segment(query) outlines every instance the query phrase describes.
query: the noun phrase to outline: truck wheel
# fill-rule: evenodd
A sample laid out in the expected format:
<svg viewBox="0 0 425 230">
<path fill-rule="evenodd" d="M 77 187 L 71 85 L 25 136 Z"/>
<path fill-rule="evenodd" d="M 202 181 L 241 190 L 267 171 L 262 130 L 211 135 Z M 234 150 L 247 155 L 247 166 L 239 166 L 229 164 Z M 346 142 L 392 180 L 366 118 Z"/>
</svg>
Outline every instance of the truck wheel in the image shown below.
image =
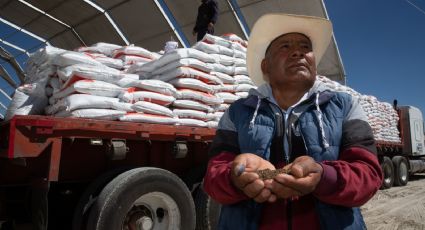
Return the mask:
<svg viewBox="0 0 425 230">
<path fill-rule="evenodd" d="M 109 229 L 136 229 L 149 230 L 153 229 L 157 230 L 174 229 L 194 229 L 196 216 L 194 202 L 188 189 L 184 183 L 174 174 L 168 171 L 157 168 L 144 167 L 130 170 L 123 173 L 106 185 L 93 205 L 88 221 L 88 229 L 104 230 Z"/>
<path fill-rule="evenodd" d="M 89 184 L 81 196 L 75 208 L 73 217 L 72 226 L 72 230 L 79 230 L 86 229 L 87 220 L 92 206 L 105 186 L 118 175 L 132 168 L 129 167 L 124 167 L 122 168 L 113 169 L 104 173 L 97 177 L 94 181 Z"/>
<path fill-rule="evenodd" d="M 392 158 L 392 160 L 394 167 L 395 171 L 394 169 L 394 184 L 398 186 L 404 186 L 408 183 L 409 177 L 409 175 L 408 162 L 406 158 L 401 156 L 396 156 Z"/>
<path fill-rule="evenodd" d="M 218 223 L 221 209 L 221 205 L 209 197 L 203 189 L 202 183 L 194 192 L 194 196 L 196 211 L 196 230 L 211 230 L 218 229 Z"/>
<path fill-rule="evenodd" d="M 381 189 L 387 189 L 392 187 L 394 182 L 394 169 L 393 164 L 390 158 L 385 156 L 381 165 L 383 172 L 384 176 L 382 186 L 381 184 Z"/>
</svg>

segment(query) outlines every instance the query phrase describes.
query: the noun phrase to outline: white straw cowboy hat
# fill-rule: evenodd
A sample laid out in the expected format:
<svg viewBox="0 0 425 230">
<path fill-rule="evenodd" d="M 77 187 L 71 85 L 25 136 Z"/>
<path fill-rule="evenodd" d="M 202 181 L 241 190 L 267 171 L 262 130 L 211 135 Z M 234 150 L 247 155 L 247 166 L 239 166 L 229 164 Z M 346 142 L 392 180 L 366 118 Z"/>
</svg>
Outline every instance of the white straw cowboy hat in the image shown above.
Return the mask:
<svg viewBox="0 0 425 230">
<path fill-rule="evenodd" d="M 258 86 L 264 83 L 263 74 L 261 68 L 261 63 L 265 56 L 266 49 L 273 40 L 281 35 L 289 33 L 300 33 L 306 35 L 311 41 L 313 50 L 316 60 L 316 65 L 319 63 L 330 42 L 332 34 L 332 25 L 330 21 L 324 18 L 300 15 L 282 14 L 274 13 L 276 14 L 267 14 L 262 16 L 257 20 L 252 29 L 248 44 L 247 53 L 247 66 L 249 75 L 256 85 Z"/>
</svg>

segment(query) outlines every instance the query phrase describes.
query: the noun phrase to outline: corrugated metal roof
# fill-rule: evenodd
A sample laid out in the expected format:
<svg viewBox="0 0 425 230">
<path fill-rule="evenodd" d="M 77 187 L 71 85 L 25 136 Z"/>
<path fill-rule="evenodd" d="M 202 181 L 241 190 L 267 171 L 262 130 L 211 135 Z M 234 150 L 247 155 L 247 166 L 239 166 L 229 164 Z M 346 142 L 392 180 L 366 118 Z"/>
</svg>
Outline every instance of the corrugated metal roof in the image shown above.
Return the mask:
<svg viewBox="0 0 425 230">
<path fill-rule="evenodd" d="M 177 34 L 190 45 L 195 43 L 195 39 L 192 35 L 192 30 L 196 19 L 197 9 L 201 2 L 200 0 L 91 0 L 60 0 L 50 1 L 28 0 L 0 0 L 0 17 L 12 23 L 45 39 L 54 46 L 70 50 L 85 45 L 91 45 L 97 42 L 104 42 L 125 45 L 127 39 L 129 43 L 154 51 L 161 50 L 165 42 L 172 38 L 177 41 Z M 217 35 L 225 33 L 233 33 L 245 39 L 243 28 L 249 33 L 253 24 L 261 15 L 272 12 L 282 12 L 327 17 L 327 13 L 322 0 L 218 0 L 220 12 L 218 21 L 215 30 Z M 335 41 L 333 41 L 319 64 L 318 72 L 340 82 L 344 82 L 345 74 L 342 62 Z M 13 34 L 0 38 L 6 41 L 14 38 Z M 33 6 L 42 12 L 38 11 L 28 5 Z"/>
</svg>

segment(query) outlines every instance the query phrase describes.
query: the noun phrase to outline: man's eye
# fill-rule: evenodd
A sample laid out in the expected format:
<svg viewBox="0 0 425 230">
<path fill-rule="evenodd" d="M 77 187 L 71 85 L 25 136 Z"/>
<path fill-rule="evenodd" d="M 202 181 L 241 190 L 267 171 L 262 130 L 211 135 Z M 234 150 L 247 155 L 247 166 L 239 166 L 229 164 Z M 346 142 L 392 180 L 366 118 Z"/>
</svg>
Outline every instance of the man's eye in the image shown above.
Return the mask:
<svg viewBox="0 0 425 230">
<path fill-rule="evenodd" d="M 306 49 L 311 50 L 311 46 L 309 45 L 301 45 L 302 48 Z"/>
<path fill-rule="evenodd" d="M 283 44 L 279 46 L 281 47 L 279 48 L 289 48 L 289 44 Z"/>
</svg>

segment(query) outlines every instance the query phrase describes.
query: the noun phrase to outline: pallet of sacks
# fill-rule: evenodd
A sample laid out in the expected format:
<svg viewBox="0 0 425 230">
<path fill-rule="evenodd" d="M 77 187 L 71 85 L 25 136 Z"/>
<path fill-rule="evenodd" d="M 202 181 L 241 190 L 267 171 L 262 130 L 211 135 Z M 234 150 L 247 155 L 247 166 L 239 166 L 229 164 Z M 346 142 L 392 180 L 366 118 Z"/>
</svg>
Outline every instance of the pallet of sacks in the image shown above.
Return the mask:
<svg viewBox="0 0 425 230">
<path fill-rule="evenodd" d="M 155 79 L 170 83 L 177 89 L 177 97 L 175 102 L 171 106 L 174 113 L 179 119 L 177 124 L 186 125 L 190 125 L 216 127 L 225 110 L 235 101 L 242 97 L 246 97 L 250 89 L 255 87 L 252 81 L 247 75 L 245 58 L 246 56 L 246 48 L 239 43 L 224 39 L 224 38 L 207 34 L 204 39 L 190 48 L 176 49 L 165 54 L 156 60 L 144 64 L 140 63 L 130 66 L 126 72 L 139 75 L 141 79 Z"/>
<path fill-rule="evenodd" d="M 176 49 L 163 55 L 135 46 L 121 46 L 105 43 L 97 43 L 89 47 L 79 47 L 74 52 L 51 47 L 46 47 L 32 54 L 28 62 L 26 84 L 17 90 L 15 97 L 20 89 L 25 96 L 38 99 L 34 101 L 24 97 L 16 103 L 16 111 L 25 104 L 37 105 L 35 110 L 19 112 L 11 112 L 9 118 L 16 114 L 44 114 L 65 117 L 78 117 L 98 119 L 161 123 L 166 124 L 189 125 L 208 127 L 216 127 L 220 118 L 231 103 L 242 97 L 246 97 L 250 89 L 255 87 L 251 80 L 247 75 L 245 58 L 246 54 L 246 42 L 235 35 L 227 35 L 223 37 L 213 36 L 207 34 L 202 41 L 196 44 L 192 48 Z"/>
<path fill-rule="evenodd" d="M 394 142 L 399 143 L 401 142 L 400 133 L 397 127 L 399 118 L 397 112 L 392 105 L 386 102 L 380 102 L 376 97 L 368 95 L 363 95 L 357 92 L 351 88 L 340 84 L 327 78 L 323 76 L 319 76 L 318 79 L 330 89 L 336 91 L 345 92 L 357 98 L 360 104 L 368 117 L 368 121 L 372 129 L 374 136 L 375 140 L 384 141 Z"/>
</svg>

